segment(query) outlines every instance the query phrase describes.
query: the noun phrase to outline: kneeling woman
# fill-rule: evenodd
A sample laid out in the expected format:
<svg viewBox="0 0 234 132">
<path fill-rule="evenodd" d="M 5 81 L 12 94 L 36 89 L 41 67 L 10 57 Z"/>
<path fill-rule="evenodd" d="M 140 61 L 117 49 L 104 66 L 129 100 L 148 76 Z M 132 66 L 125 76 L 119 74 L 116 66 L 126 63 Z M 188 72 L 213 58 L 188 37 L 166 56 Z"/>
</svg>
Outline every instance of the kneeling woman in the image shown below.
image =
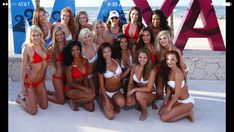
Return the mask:
<svg viewBox="0 0 234 132">
<path fill-rule="evenodd" d="M 156 75 L 153 65 L 150 58 L 151 57 L 150 50 L 149 52 L 148 48 L 140 48 L 136 53 L 136 64 L 133 64 L 133 66 L 130 73 L 130 78 L 128 86 L 127 101 L 127 106 L 132 106 L 136 104 L 136 102 L 140 105 L 141 109 L 141 115 L 139 119 L 141 120 L 145 120 L 146 119 L 148 114 L 147 111 L 147 104 L 152 104 L 152 103 L 155 99 L 156 98 L 154 86 L 155 75 Z"/>
<path fill-rule="evenodd" d="M 99 86 L 101 90 L 101 95 L 104 112 L 106 117 L 111 120 L 114 119 L 115 115 L 115 113 L 118 113 L 122 106 L 123 107 L 125 104 L 125 100 L 122 92 L 120 92 L 121 88 L 122 82 L 121 76 L 122 70 L 118 62 L 111 58 L 112 52 L 111 45 L 108 43 L 103 43 L 99 48 L 98 54 L 97 73 L 98 71 Z"/>
<path fill-rule="evenodd" d="M 83 104 L 85 109 L 91 112 L 95 110 L 94 101 L 95 93 L 88 85 L 87 75 L 88 73 L 88 61 L 82 57 L 81 52 L 81 46 L 80 42 L 71 40 L 72 41 L 68 41 L 68 43 L 64 48 L 63 52 L 62 53 L 63 61 L 65 68 L 65 72 L 67 81 L 64 89 L 65 91 L 66 96 L 70 99 L 71 106 L 74 111 L 80 110 L 78 108 L 78 104 Z"/>
<path fill-rule="evenodd" d="M 50 54 L 46 52 L 46 48 L 44 46 L 43 33 L 39 27 L 35 25 L 33 25 L 28 29 L 26 39 L 23 45 L 22 46 L 22 70 L 21 74 L 22 80 L 22 92 L 23 96 L 21 96 L 21 94 L 17 96 L 16 102 L 22 105 L 25 111 L 31 115 L 35 115 L 36 114 L 38 110 L 38 106 L 43 109 L 47 109 L 48 105 L 48 100 L 46 91 L 45 80 L 45 75 L 48 64 L 48 61 L 50 57 Z"/>
<path fill-rule="evenodd" d="M 163 71 L 165 71 L 164 73 L 165 77 L 164 79 L 167 84 L 166 93 L 166 97 L 165 97 L 160 109 L 159 114 L 161 116 L 161 120 L 167 122 L 171 122 L 176 121 L 185 117 L 186 117 L 192 121 L 193 121 L 193 113 L 192 109 L 195 105 L 194 100 L 189 93 L 187 85 L 185 81 L 186 78 L 184 72 L 182 72 L 182 69 L 180 65 L 180 57 L 178 52 L 174 50 L 171 50 L 166 54 L 165 59 Z"/>
</svg>

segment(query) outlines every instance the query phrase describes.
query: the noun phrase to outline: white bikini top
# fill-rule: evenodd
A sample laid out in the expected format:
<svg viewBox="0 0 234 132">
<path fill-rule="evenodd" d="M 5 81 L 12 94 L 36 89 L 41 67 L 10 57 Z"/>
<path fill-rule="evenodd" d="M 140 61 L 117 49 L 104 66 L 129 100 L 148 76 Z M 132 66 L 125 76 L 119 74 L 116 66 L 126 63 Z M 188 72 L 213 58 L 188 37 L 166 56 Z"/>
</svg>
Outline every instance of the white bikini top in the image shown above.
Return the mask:
<svg viewBox="0 0 234 132">
<path fill-rule="evenodd" d="M 175 88 L 175 81 L 171 80 L 170 79 L 167 83 L 171 88 Z M 181 88 L 183 88 L 185 84 L 185 81 L 183 79 L 181 86 Z"/>
<path fill-rule="evenodd" d="M 117 66 L 118 65 L 116 70 L 114 71 L 116 72 L 112 72 L 108 70 L 104 73 L 104 77 L 107 78 L 111 78 L 112 77 L 117 78 L 117 76 L 118 76 L 122 73 L 122 69 L 121 68 L 117 62 L 114 60 L 116 64 L 117 63 Z"/>
<path fill-rule="evenodd" d="M 51 37 L 51 32 L 49 26 L 48 28 L 48 33 L 45 39 L 46 40 L 50 39 Z"/>
<path fill-rule="evenodd" d="M 70 32 L 69 36 L 66 37 L 66 41 L 71 40 L 72 40 L 72 36 Z"/>
<path fill-rule="evenodd" d="M 97 50 L 95 45 L 93 45 L 95 49 L 96 53 L 93 58 L 89 59 L 87 58 L 84 52 L 83 53 L 83 57 L 87 59 L 89 63 L 90 64 L 96 62 L 98 58 Z"/>
<path fill-rule="evenodd" d="M 132 57 L 130 53 L 129 60 L 129 65 L 133 64 L 132 63 Z M 121 64 L 120 62 L 121 68 L 125 68 L 125 65 L 122 63 L 124 63 L 121 59 Z"/>
<path fill-rule="evenodd" d="M 134 81 L 138 83 L 145 84 L 149 83 L 148 82 L 148 80 L 144 81 L 142 76 L 141 80 L 138 80 L 138 79 L 135 73 L 134 72 L 133 79 Z M 135 70 L 136 71 L 138 67 L 138 65 Z"/>
</svg>

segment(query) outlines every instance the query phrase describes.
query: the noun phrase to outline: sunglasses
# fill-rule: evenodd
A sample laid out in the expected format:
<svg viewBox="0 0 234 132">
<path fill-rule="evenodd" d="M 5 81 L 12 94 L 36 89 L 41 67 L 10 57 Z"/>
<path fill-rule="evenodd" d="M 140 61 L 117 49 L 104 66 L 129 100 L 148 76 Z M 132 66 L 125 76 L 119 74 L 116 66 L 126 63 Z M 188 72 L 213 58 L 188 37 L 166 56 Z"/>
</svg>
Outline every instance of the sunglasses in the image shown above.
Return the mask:
<svg viewBox="0 0 234 132">
<path fill-rule="evenodd" d="M 112 17 L 111 20 L 118 19 L 120 18 L 117 17 Z"/>
</svg>

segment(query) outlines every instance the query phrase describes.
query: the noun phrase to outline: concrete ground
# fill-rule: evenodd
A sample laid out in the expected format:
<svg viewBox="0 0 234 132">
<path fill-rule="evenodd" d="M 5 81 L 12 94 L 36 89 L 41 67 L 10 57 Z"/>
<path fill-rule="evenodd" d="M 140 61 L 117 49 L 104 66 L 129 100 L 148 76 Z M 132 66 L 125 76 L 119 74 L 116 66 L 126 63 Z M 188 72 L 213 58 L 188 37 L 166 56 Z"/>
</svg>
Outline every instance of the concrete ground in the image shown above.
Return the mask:
<svg viewBox="0 0 234 132">
<path fill-rule="evenodd" d="M 180 120 L 176 122 L 170 123 L 166 123 L 161 121 L 158 114 L 158 110 L 154 110 L 150 107 L 148 107 L 149 117 L 144 121 L 139 121 L 140 112 L 134 109 L 128 110 L 123 110 L 118 114 L 114 120 L 108 120 L 103 114 L 97 102 L 95 102 L 96 108 L 94 112 L 88 112 L 82 108 L 80 108 L 80 111 L 75 112 L 71 110 L 71 109 L 67 102 L 63 105 L 59 105 L 49 102 L 49 107 L 45 110 L 39 109 L 39 110 L 36 116 L 32 116 L 23 111 L 22 107 L 15 103 L 16 96 L 20 93 L 20 82 L 9 82 L 9 94 L 8 98 L 9 112 L 8 118 L 9 116 L 9 132 L 150 132 L 154 131 L 161 132 L 208 132 L 226 132 L 226 118 L 226 82 L 224 81 L 191 80 L 188 80 L 188 84 L 190 88 L 190 92 L 195 99 L 196 104 L 194 108 L 194 112 L 195 122 L 191 123 L 189 120 L 185 119 Z M 50 90 L 52 87 L 52 81 L 46 81 L 46 85 Z M 157 103 L 158 107 L 161 102 L 162 101 L 158 101 Z"/>
</svg>

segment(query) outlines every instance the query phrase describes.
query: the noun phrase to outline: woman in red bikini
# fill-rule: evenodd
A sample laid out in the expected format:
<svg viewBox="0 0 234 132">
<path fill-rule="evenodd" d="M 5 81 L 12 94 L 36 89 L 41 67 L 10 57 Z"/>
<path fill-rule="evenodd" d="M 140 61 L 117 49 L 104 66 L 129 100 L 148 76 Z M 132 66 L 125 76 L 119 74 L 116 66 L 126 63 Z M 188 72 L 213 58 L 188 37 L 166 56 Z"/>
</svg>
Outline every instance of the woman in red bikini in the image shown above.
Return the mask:
<svg viewBox="0 0 234 132">
<path fill-rule="evenodd" d="M 157 60 L 157 50 L 156 52 L 154 44 L 155 38 L 154 40 L 153 34 L 149 27 L 145 27 L 140 31 L 139 36 L 137 42 L 136 50 L 138 50 L 144 47 L 148 48 L 151 54 L 151 58 L 150 58 L 154 66 L 155 64 L 156 66 Z"/>
<path fill-rule="evenodd" d="M 104 111 L 105 116 L 110 120 L 114 119 L 116 114 L 120 112 L 121 108 L 125 105 L 125 100 L 122 90 L 121 92 L 122 80 L 122 70 L 118 62 L 112 58 L 112 48 L 110 44 L 108 43 L 103 43 L 99 48 L 98 54 L 97 73 L 98 71 L 99 86 L 101 90 L 101 99 Z"/>
<path fill-rule="evenodd" d="M 66 96 L 70 99 L 70 103 L 72 108 L 74 111 L 78 111 L 78 105 L 83 105 L 86 110 L 92 112 L 94 111 L 95 107 L 94 102 L 95 94 L 94 90 L 91 89 L 88 83 L 88 77 L 87 79 L 88 71 L 88 60 L 84 58 L 81 54 L 81 46 L 80 42 L 76 41 L 70 40 L 66 46 L 64 48 L 62 52 L 63 62 L 63 63 L 65 67 L 65 72 L 67 81 L 64 88 Z"/>
<path fill-rule="evenodd" d="M 54 92 L 50 91 L 48 91 L 48 97 L 49 101 L 59 104 L 64 104 L 65 102 L 64 85 L 65 80 L 64 69 L 62 62 L 62 51 L 64 47 L 66 44 L 66 40 L 65 33 L 62 27 L 60 26 L 56 26 L 53 31 L 52 44 L 50 48 L 49 47 L 49 52 L 51 52 L 51 59 L 54 65 L 55 69 L 55 70 L 52 76 L 52 80 L 55 91 Z"/>
<path fill-rule="evenodd" d="M 134 57 L 137 50 L 136 49 L 136 44 L 139 34 L 141 30 L 144 26 L 142 22 L 142 16 L 140 8 L 136 6 L 133 6 L 130 11 L 129 14 L 129 23 L 123 25 L 123 34 L 125 34 L 128 38 L 130 42 L 130 48 L 132 49 L 132 53 L 131 53 L 133 56 Z"/>
<path fill-rule="evenodd" d="M 44 46 L 43 33 L 39 27 L 35 25 L 34 25 L 28 28 L 26 39 L 22 47 L 22 72 L 21 77 L 22 75 L 22 96 L 18 95 L 16 102 L 22 105 L 25 111 L 32 115 L 36 114 L 38 110 L 38 105 L 37 107 L 38 104 L 40 108 L 45 109 L 48 107 L 48 101 L 46 89 L 45 84 L 45 74 L 47 67 L 47 61 L 49 60 L 50 56 L 47 52 L 45 47 Z"/>
</svg>

